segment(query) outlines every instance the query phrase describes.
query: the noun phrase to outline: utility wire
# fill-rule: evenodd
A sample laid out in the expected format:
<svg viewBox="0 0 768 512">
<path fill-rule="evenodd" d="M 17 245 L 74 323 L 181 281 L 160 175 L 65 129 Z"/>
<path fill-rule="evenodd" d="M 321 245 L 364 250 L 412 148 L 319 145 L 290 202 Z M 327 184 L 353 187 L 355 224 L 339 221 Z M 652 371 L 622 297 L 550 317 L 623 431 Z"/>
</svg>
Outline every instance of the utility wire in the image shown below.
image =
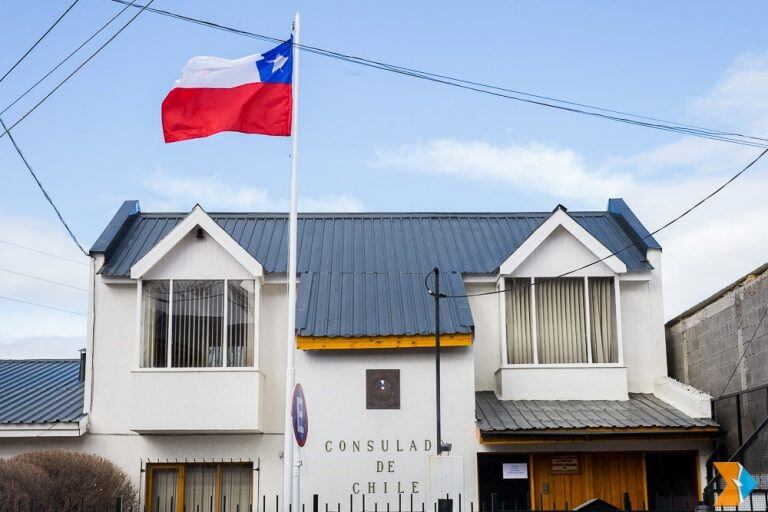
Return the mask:
<svg viewBox="0 0 768 512">
<path fill-rule="evenodd" d="M 47 309 L 82 316 L 84 317 L 88 315 L 76 311 L 60 308 L 53 306 L 46 305 L 34 302 L 22 300 L 4 296 L 0 296 L 0 299 L 23 304 L 35 306 Z"/>
<path fill-rule="evenodd" d="M 742 145 L 764 148 L 768 147 L 768 139 L 738 133 L 712 129 L 619 111 L 567 100 L 560 99 L 497 86 L 391 64 L 323 49 L 322 48 L 298 44 L 296 47 L 311 53 L 348 62 L 473 91 L 531 104 L 638 126 L 672 132 Z M 282 39 L 239 29 L 161 9 L 149 8 L 150 12 L 203 26 L 273 43 L 282 43 Z M 127 0 L 110 0 L 125 5 L 129 4 Z M 587 108 L 593 111 L 581 110 Z M 142 6 L 134 5 L 137 9 Z"/>
<path fill-rule="evenodd" d="M 768 312 L 768 307 L 766 307 L 753 333 L 749 340 L 745 345 L 744 343 L 744 349 L 739 359 L 736 363 L 730 375 L 717 399 L 721 399 L 725 393 L 728 386 L 734 376 L 746 354 L 748 349 L 752 342 L 755 338 Z M 738 326 L 737 329 L 738 332 Z"/>
<path fill-rule="evenodd" d="M 0 240 L 0 243 L 41 254 L 62 260 L 78 264 L 87 266 L 88 263 L 72 259 L 38 249 L 19 244 L 12 242 L 4 240 Z"/>
<path fill-rule="evenodd" d="M 574 273 L 597 264 L 621 253 L 635 246 L 639 247 L 641 243 L 674 224 L 689 214 L 694 210 L 716 195 L 731 183 L 737 179 L 753 166 L 764 156 L 768 153 L 768 149 L 764 149 L 755 159 L 706 196 L 672 219 L 652 232 L 618 250 L 611 253 L 604 257 L 550 278 L 543 278 L 533 283 L 515 286 L 503 290 L 499 290 L 470 294 L 441 295 L 441 297 L 450 298 L 461 298 L 499 294 L 509 292 L 518 289 L 526 288 L 567 276 Z M 433 294 L 432 290 L 426 287 L 430 294 Z"/>
<path fill-rule="evenodd" d="M 69 12 L 78 2 L 80 0 L 74 0 L 72 3 L 56 20 L 43 34 L 4 74 L 0 78 L 1 83 L 38 45 L 58 24 Z"/>
<path fill-rule="evenodd" d="M 57 281 L 51 280 L 44 278 L 11 270 L 3 268 L 0 268 L 0 271 L 20 276 L 37 280 L 48 283 L 70 288 L 76 290 L 88 292 L 89 290 L 84 288 L 71 285 Z"/>
<path fill-rule="evenodd" d="M 16 151 L 20 157 L 42 193 L 55 212 L 60 221 L 63 225 L 76 245 L 85 256 L 89 256 L 88 253 L 79 242 L 57 207 L 47 192 L 24 155 L 10 131 L 6 126 L 1 117 L 0 119 L 0 124 L 8 135 Z"/>
<path fill-rule="evenodd" d="M 134 4 L 136 0 L 133 0 L 125 5 L 124 7 L 105 23 L 89 37 L 74 50 L 70 53 L 55 66 L 42 77 L 2 110 L 0 114 L 1 115 L 11 108 L 28 94 L 64 64 L 80 50 L 111 24 L 115 20 L 127 10 L 130 6 Z"/>
<path fill-rule="evenodd" d="M 25 119 L 79 71 L 99 53 L 109 44 L 155 1 L 150 0 L 147 4 L 143 5 L 138 12 L 123 25 L 68 75 L 62 80 L 46 95 L 12 124 L 8 127 L 3 126 L 4 130 L 0 135 L 0 139 Z"/>
</svg>

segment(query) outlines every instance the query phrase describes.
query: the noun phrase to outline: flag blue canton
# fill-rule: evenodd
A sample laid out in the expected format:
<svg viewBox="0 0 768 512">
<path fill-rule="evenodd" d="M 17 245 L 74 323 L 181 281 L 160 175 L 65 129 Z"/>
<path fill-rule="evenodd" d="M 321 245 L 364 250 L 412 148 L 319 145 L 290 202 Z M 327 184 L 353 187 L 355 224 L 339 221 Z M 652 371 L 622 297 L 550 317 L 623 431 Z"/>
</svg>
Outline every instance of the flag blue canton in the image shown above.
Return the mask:
<svg viewBox="0 0 768 512">
<path fill-rule="evenodd" d="M 256 66 L 258 70 L 261 82 L 290 84 L 292 81 L 292 60 L 293 40 L 291 36 L 289 40 L 282 43 L 276 47 L 262 54 L 262 59 L 255 62 Z"/>
</svg>

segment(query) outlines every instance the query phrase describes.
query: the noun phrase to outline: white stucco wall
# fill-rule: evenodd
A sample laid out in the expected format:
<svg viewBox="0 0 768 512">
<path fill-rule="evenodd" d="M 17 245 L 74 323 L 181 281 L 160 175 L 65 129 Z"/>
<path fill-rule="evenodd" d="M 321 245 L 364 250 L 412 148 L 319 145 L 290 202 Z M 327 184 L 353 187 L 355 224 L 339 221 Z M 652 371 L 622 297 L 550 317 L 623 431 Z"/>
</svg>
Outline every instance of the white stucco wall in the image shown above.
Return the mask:
<svg viewBox="0 0 768 512">
<path fill-rule="evenodd" d="M 0 457 L 35 448 L 54 446 L 100 454 L 115 461 L 142 487 L 140 466 L 148 461 L 251 460 L 261 467 L 257 478 L 260 493 L 273 496 L 282 492 L 283 404 L 287 301 L 286 285 L 282 276 L 268 276 L 261 282 L 257 328 L 257 368 L 249 370 L 157 371 L 139 370 L 138 298 L 136 281 L 105 280 L 96 275 L 94 292 L 93 339 L 88 345 L 87 400 L 89 434 L 79 439 L 0 439 Z M 426 455 L 435 449 L 434 356 L 430 349 L 391 349 L 297 352 L 297 380 L 304 386 L 310 418 L 309 440 L 302 451 L 302 493 L 306 501 L 313 493 L 339 500 L 354 492 L 371 493 L 370 501 L 395 503 L 398 491 L 417 492 L 426 499 Z M 501 368 L 503 314 L 498 294 L 469 297 L 475 328 L 473 346 L 443 349 L 443 439 L 454 444 L 452 454 L 464 457 L 465 500 L 477 500 L 476 453 L 484 451 L 518 452 L 617 449 L 617 443 L 598 441 L 499 447 L 479 444 L 475 423 L 474 400 L 475 390 L 495 390 L 505 398 L 548 399 L 625 399 L 628 392 L 653 392 L 657 381 L 666 375 L 661 289 L 661 253 L 650 251 L 649 258 L 655 269 L 648 280 L 621 281 L 620 294 L 624 365 L 599 368 Z M 197 240 L 192 232 L 146 275 L 155 278 L 251 278 L 245 269 L 211 239 Z M 564 230 L 558 230 L 518 268 L 521 275 L 552 276 L 595 259 Z M 396 410 L 366 410 L 365 369 L 399 368 L 401 379 L 401 408 Z M 492 275 L 466 280 L 468 294 L 495 291 L 497 285 Z M 621 449 L 667 449 L 676 443 L 644 440 L 623 444 Z M 601 263 L 582 275 L 610 275 L 610 269 Z M 172 393 L 184 400 L 156 400 L 152 394 Z M 707 441 L 687 441 L 684 445 L 703 450 Z M 155 435 L 159 433 L 193 432 L 189 435 Z"/>
</svg>

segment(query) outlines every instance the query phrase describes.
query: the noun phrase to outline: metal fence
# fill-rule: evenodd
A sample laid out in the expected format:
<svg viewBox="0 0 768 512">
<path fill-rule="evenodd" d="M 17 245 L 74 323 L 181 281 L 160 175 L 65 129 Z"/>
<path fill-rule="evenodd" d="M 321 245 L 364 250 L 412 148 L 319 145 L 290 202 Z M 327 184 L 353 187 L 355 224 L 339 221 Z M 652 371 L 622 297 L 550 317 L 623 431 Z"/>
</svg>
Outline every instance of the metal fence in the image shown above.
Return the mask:
<svg viewBox="0 0 768 512">
<path fill-rule="evenodd" d="M 720 447 L 724 456 L 729 457 L 737 451 L 752 434 L 756 431 L 768 416 L 768 384 L 730 393 L 712 400 L 712 410 L 713 418 L 720 424 L 724 433 Z"/>
</svg>

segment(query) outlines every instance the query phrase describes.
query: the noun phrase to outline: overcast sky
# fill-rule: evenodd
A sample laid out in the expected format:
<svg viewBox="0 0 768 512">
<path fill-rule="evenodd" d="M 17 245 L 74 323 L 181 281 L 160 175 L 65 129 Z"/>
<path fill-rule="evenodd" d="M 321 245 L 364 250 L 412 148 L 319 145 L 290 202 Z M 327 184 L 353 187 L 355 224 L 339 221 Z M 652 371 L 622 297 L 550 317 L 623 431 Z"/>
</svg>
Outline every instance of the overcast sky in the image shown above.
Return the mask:
<svg viewBox="0 0 768 512">
<path fill-rule="evenodd" d="M 549 211 L 559 202 L 573 209 L 604 210 L 608 197 L 623 197 L 649 229 L 654 229 L 699 199 L 755 157 L 758 150 L 613 123 L 535 107 L 306 54 L 302 58 L 299 190 L 303 210 L 378 211 Z M 277 37 L 288 37 L 294 11 L 301 10 L 303 43 L 386 62 L 521 90 L 758 136 L 768 136 L 768 48 L 764 35 L 764 2 L 444 2 L 276 2 L 157 0 L 153 6 Z M 19 143 L 83 244 L 90 246 L 124 199 L 140 199 L 143 210 L 188 210 L 198 201 L 208 210 L 283 210 L 287 209 L 290 139 L 230 134 L 166 146 L 162 141 L 159 107 L 187 59 L 201 54 L 233 58 L 269 50 L 270 44 L 146 13 L 14 131 Z M 659 236 L 664 252 L 665 312 L 670 318 L 767 260 L 768 161 L 761 163 L 706 206 Z M 83 262 L 6 139 L 0 139 L 0 240 L 30 246 Z M 0 300 L 0 357 L 73 357 L 84 344 L 86 317 Z M 0 241 L 0 296 L 86 313 L 86 292 L 12 274 L 9 269 L 87 289 L 88 266 L 29 252 Z M 81 0 L 36 51 L 0 85 L 0 111 L 122 7 L 108 0 Z M 0 71 L 4 72 L 64 10 L 71 0 L 5 0 L 0 38 Z M 15 122 L 54 82 L 3 114 L 5 120 Z"/>
</svg>

